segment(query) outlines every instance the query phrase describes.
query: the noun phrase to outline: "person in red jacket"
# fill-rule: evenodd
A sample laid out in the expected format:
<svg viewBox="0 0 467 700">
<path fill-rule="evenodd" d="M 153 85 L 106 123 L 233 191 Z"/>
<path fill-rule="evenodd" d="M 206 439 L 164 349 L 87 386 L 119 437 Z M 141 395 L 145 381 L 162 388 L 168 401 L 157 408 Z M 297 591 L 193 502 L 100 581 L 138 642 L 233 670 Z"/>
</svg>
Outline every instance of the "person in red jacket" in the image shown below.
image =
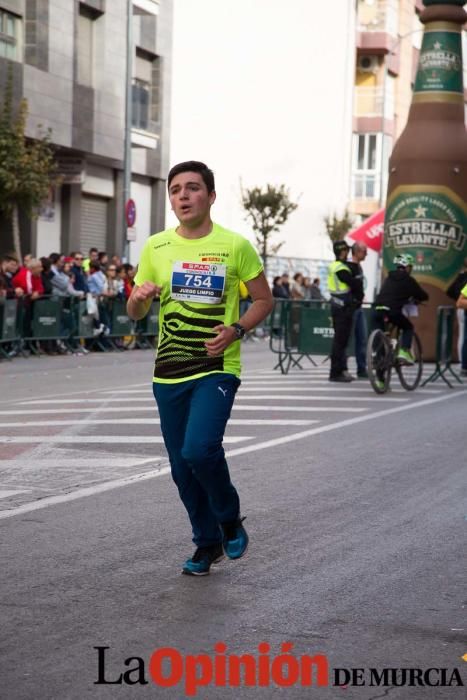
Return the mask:
<svg viewBox="0 0 467 700">
<path fill-rule="evenodd" d="M 31 299 L 35 299 L 44 294 L 44 289 L 41 276 L 42 268 L 42 264 L 40 260 L 33 258 L 27 261 L 26 266 L 20 268 L 19 270 L 12 280 L 15 287 L 23 290 L 24 294 L 29 296 Z"/>
</svg>

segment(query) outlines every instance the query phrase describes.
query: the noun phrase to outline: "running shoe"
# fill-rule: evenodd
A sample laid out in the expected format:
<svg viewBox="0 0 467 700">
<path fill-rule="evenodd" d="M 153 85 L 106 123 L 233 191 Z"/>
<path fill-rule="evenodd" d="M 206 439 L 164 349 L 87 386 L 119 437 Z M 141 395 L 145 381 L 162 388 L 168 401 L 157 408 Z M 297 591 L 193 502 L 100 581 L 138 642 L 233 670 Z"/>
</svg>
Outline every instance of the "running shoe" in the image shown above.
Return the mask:
<svg viewBox="0 0 467 700">
<path fill-rule="evenodd" d="M 415 363 L 415 359 L 411 353 L 411 352 L 402 348 L 400 348 L 397 355 L 397 360 L 403 364 L 412 365 Z"/>
<path fill-rule="evenodd" d="M 245 518 L 238 518 L 235 520 L 221 524 L 221 528 L 223 535 L 223 540 L 222 544 L 225 555 L 230 559 L 240 559 L 246 552 L 248 547 L 249 539 L 248 535 L 242 523 Z"/>
<path fill-rule="evenodd" d="M 224 557 L 224 552 L 221 544 L 216 544 L 210 546 L 197 548 L 191 559 L 188 559 L 183 566 L 182 571 L 183 574 L 197 576 L 204 576 L 209 574 L 211 565 L 220 562 Z"/>
</svg>

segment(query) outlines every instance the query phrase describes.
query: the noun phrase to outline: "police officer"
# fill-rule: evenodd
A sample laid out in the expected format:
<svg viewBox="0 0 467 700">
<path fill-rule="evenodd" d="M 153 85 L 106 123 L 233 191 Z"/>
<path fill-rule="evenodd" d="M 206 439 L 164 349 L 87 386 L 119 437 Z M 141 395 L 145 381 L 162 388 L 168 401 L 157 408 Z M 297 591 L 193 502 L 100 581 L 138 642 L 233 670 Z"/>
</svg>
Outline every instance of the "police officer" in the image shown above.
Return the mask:
<svg viewBox="0 0 467 700">
<path fill-rule="evenodd" d="M 329 381 L 349 383 L 355 378 L 348 373 L 346 350 L 352 329 L 352 321 L 354 309 L 354 294 L 358 294 L 358 282 L 355 278 L 349 266 L 346 262 L 350 248 L 345 240 L 334 242 L 333 249 L 336 259 L 329 267 L 328 274 L 328 290 L 330 294 L 331 312 L 334 331 L 334 336 L 331 353 L 331 364 Z"/>
<path fill-rule="evenodd" d="M 350 269 L 359 286 L 358 293 L 353 293 L 353 303 L 354 309 L 353 318 L 353 322 L 355 350 L 355 356 L 357 367 L 357 378 L 368 378 L 366 366 L 366 353 L 367 339 L 368 335 L 366 321 L 362 305 L 365 293 L 365 277 L 361 263 L 364 261 L 367 255 L 367 247 L 365 243 L 361 242 L 355 242 L 352 246 L 351 260 L 346 263 Z"/>
</svg>

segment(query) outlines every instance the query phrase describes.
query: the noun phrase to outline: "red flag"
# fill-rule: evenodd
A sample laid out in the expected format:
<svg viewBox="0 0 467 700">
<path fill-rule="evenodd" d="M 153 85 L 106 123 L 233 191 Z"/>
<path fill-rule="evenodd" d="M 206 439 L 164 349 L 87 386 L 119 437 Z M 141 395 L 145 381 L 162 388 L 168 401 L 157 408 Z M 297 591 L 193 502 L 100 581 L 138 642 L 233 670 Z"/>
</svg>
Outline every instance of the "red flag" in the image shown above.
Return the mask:
<svg viewBox="0 0 467 700">
<path fill-rule="evenodd" d="M 383 244 L 384 220 L 385 209 L 383 208 L 378 211 L 366 219 L 360 226 L 349 233 L 347 237 L 356 242 L 361 242 L 366 244 L 368 248 L 377 252 L 381 251 Z"/>
</svg>

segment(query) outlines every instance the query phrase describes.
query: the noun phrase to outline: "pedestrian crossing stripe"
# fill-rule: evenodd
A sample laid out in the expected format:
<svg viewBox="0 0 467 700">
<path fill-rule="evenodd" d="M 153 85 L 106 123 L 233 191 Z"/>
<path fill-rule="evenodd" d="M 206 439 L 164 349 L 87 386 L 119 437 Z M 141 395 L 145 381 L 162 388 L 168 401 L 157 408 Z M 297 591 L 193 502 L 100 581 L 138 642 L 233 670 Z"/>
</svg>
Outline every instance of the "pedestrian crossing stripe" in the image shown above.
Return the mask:
<svg viewBox="0 0 467 700">
<path fill-rule="evenodd" d="M 119 435 L 115 436 L 111 435 L 78 435 L 56 434 L 58 435 L 26 436 L 0 436 L 0 443 L 7 444 L 57 443 L 76 444 L 131 444 L 135 443 L 158 444 L 162 444 L 163 440 L 162 436 L 147 436 L 135 435 L 129 436 Z M 223 442 L 229 444 L 233 444 L 254 439 L 254 436 L 225 436 Z"/>
</svg>

